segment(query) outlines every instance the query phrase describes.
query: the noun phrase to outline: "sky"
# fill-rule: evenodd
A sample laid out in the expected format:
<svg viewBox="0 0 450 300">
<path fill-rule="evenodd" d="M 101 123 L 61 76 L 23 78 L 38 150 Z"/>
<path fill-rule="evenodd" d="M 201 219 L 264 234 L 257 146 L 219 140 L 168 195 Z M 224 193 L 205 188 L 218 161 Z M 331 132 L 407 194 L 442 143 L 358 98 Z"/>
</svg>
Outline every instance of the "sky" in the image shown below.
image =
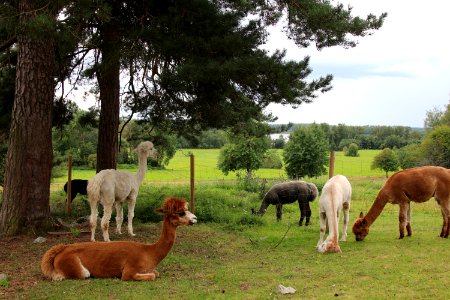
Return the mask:
<svg viewBox="0 0 450 300">
<path fill-rule="evenodd" d="M 343 0 L 338 2 L 351 6 L 354 16 L 364 17 L 371 13 L 378 16 L 384 12 L 388 13 L 383 26 L 371 35 L 357 38 L 359 44 L 354 48 L 346 49 L 338 46 L 318 51 L 315 47 L 299 48 L 277 28 L 271 28 L 268 43 L 263 47 L 271 52 L 278 48 L 287 50 L 286 59 L 298 61 L 310 55 L 310 66 L 313 70 L 311 79 L 329 74 L 333 74 L 332 90 L 318 96 L 312 103 L 302 104 L 297 109 L 272 103 L 266 111 L 279 118 L 275 123 L 327 123 L 331 125 L 343 124 L 353 126 L 376 125 L 423 127 L 427 112 L 436 108 L 444 110 L 450 99 L 450 1 L 442 0 L 432 0 L 424 2 L 401 0 Z"/>
</svg>

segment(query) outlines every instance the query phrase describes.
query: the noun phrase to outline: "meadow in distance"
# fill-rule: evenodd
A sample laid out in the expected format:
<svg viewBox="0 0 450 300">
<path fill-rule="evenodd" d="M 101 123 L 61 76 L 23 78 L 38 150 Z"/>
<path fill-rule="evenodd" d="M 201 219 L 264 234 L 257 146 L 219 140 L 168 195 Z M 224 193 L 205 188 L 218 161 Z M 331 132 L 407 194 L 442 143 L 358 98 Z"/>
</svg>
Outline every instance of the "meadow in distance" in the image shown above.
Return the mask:
<svg viewBox="0 0 450 300">
<path fill-rule="evenodd" d="M 136 237 L 111 235 L 112 240 L 127 239 L 153 243 L 159 236 L 161 217 L 152 212 L 166 196 L 173 195 L 189 199 L 189 168 L 189 153 L 195 154 L 195 213 L 200 221 L 192 227 L 180 228 L 175 246 L 158 268 L 162 277 L 153 282 L 123 282 L 118 279 L 69 280 L 58 282 L 44 281 L 39 269 L 39 261 L 30 262 L 31 277 L 37 281 L 33 286 L 13 295 L 19 298 L 52 299 L 200 299 L 327 299 L 335 298 L 354 299 L 362 297 L 366 299 L 445 299 L 450 297 L 450 292 L 447 287 L 450 273 L 448 239 L 438 238 L 442 222 L 440 210 L 433 199 L 423 204 L 412 203 L 412 237 L 398 240 L 398 206 L 388 204 L 373 225 L 365 241 L 356 242 L 350 228 L 361 210 L 366 213 L 386 179 L 382 170 L 370 170 L 371 161 L 378 151 L 362 150 L 359 157 L 346 157 L 340 152 L 336 153 L 335 174 L 342 174 L 348 177 L 353 189 L 347 242 L 340 242 L 342 254 L 320 254 L 314 249 L 319 237 L 318 198 L 311 203 L 312 215 L 310 227 L 298 227 L 299 209 L 297 203 L 284 205 L 282 221 L 276 222 L 275 207 L 271 206 L 263 217 L 251 215 L 251 208 L 258 208 L 262 200 L 263 188 L 259 183 L 252 188 L 237 181 L 234 172 L 226 176 L 216 169 L 218 150 L 180 150 L 165 170 L 149 170 L 140 191 L 135 211 Z M 29 244 L 34 253 L 42 255 L 52 244 L 88 241 L 88 235 L 74 233 L 56 238 L 52 236 L 46 244 Z M 63 177 L 54 180 L 51 205 L 53 214 L 62 214 L 64 198 L 62 184 L 67 180 Z M 256 177 L 276 180 L 287 180 L 282 170 L 263 170 L 256 171 Z M 85 198 L 77 198 L 73 201 L 73 215 L 78 216 L 90 213 Z M 90 179 L 94 174 L 94 170 L 74 170 L 72 178 Z M 283 295 L 276 290 L 279 284 L 296 288 L 295 294 Z M 321 188 L 328 176 L 306 179 Z M 10 257 L 22 257 L 16 264 L 22 263 L 24 249 L 15 249 Z M 271 184 L 269 180 L 264 189 L 268 189 Z M 339 231 L 343 227 L 340 220 Z"/>
</svg>

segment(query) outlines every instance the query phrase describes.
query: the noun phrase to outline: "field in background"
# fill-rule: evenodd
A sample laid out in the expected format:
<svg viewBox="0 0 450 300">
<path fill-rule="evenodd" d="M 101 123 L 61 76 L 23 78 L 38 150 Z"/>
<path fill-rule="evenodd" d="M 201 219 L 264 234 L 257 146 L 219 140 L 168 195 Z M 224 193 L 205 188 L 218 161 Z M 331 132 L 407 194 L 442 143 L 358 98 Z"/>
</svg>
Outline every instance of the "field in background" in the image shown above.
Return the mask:
<svg viewBox="0 0 450 300">
<path fill-rule="evenodd" d="M 183 149 L 178 151 L 165 170 L 154 169 L 148 170 L 143 183 L 160 183 L 189 182 L 190 178 L 190 154 L 192 153 L 195 158 L 195 181 L 211 181 L 232 180 L 236 180 L 236 173 L 232 172 L 225 176 L 217 167 L 217 161 L 220 153 L 220 149 Z M 380 170 L 371 170 L 370 166 L 374 157 L 381 150 L 359 150 L 360 157 L 345 157 L 342 151 L 335 153 L 335 174 L 342 174 L 349 177 L 385 177 L 384 171 Z M 287 178 L 285 171 L 282 169 L 260 169 L 255 172 L 256 177 L 270 179 L 274 179 Z M 95 174 L 95 170 L 73 169 L 72 178 L 85 179 L 91 179 Z M 67 181 L 67 176 L 53 179 L 53 183 L 60 184 Z M 119 165 L 119 169 L 137 173 L 137 165 L 127 169 Z M 280 156 L 283 154 L 280 149 Z"/>
</svg>

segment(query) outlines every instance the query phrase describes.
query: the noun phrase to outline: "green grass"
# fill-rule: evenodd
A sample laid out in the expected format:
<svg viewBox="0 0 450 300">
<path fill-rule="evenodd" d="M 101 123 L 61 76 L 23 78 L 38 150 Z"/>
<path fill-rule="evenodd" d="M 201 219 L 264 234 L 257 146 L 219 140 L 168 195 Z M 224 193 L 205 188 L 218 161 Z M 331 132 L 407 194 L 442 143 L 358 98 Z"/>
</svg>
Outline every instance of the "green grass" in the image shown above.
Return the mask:
<svg viewBox="0 0 450 300">
<path fill-rule="evenodd" d="M 218 149 L 184 149 L 178 151 L 165 170 L 153 169 L 148 171 L 143 183 L 189 182 L 190 178 L 190 153 L 194 154 L 195 160 L 195 181 L 209 181 L 236 180 L 236 174 L 232 172 L 225 176 L 221 171 L 217 169 L 217 162 L 220 150 Z M 358 157 L 345 157 L 342 152 L 336 152 L 335 159 L 335 174 L 342 174 L 348 176 L 361 176 L 365 177 L 369 176 L 382 177 L 385 175 L 383 170 L 371 170 L 370 165 L 374 157 L 380 150 L 361 150 Z M 256 177 L 270 179 L 278 179 L 282 178 L 286 179 L 287 175 L 283 169 L 260 169 L 255 172 Z M 95 174 L 95 170 L 83 169 L 73 169 L 72 178 L 85 179 L 91 179 Z M 67 176 L 63 176 L 54 179 L 53 182 L 59 185 L 67 181 Z M 126 168 L 120 165 L 118 169 L 137 172 L 137 167 Z M 322 177 L 326 180 L 326 175 Z"/>
<path fill-rule="evenodd" d="M 199 223 L 191 227 L 180 227 L 174 248 L 157 269 L 162 275 L 154 282 L 122 282 L 118 279 L 92 279 L 80 281 L 68 280 L 60 282 L 40 281 L 32 288 L 21 294 L 24 298 L 44 299 L 330 299 L 339 297 L 345 299 L 449 299 L 450 291 L 447 287 L 450 270 L 448 246 L 449 240 L 438 237 L 442 222 L 441 213 L 434 200 L 421 204 L 412 203 L 412 222 L 413 236 L 398 241 L 398 206 L 388 204 L 373 226 L 364 242 L 356 242 L 350 228 L 360 211 L 367 212 L 385 178 L 364 178 L 357 176 L 349 178 L 353 188 L 353 193 L 347 242 L 341 242 L 342 254 L 319 254 L 314 250 L 319 237 L 318 200 L 312 202 L 312 225 L 307 227 L 297 227 L 299 212 L 297 204 L 284 205 L 283 221 L 276 222 L 275 207 L 271 206 L 263 217 L 256 217 L 250 214 L 250 208 L 259 206 L 261 199 L 258 193 L 246 192 L 232 184 L 199 185 L 196 190 L 195 207 Z M 163 198 L 169 195 L 174 195 L 189 198 L 188 186 L 144 186 L 141 190 L 137 203 L 136 212 L 138 235 L 149 242 L 154 242 L 159 234 L 161 223 L 147 223 L 160 221 L 161 217 L 153 214 L 153 208 L 159 206 Z M 279 284 L 297 289 L 294 295 L 281 295 L 275 290 Z M 57 192 L 52 199 L 53 203 L 60 201 L 61 193 Z M 84 206 L 83 200 L 75 200 L 74 205 Z M 80 213 L 87 213 L 89 208 L 81 208 Z M 80 236 L 80 239 L 88 240 L 88 236 Z M 320 185 L 321 178 L 314 182 Z M 125 235 L 119 239 L 130 239 Z"/>
</svg>

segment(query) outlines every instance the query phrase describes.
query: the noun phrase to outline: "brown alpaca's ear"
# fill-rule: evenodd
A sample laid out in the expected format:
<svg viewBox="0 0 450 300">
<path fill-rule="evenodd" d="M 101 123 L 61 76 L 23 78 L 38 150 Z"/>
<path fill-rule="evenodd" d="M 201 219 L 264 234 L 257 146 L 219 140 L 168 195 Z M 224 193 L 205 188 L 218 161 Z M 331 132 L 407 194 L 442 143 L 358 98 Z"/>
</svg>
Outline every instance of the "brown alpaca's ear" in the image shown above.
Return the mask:
<svg viewBox="0 0 450 300">
<path fill-rule="evenodd" d="M 157 208 L 156 210 L 155 208 L 155 212 L 162 214 L 164 214 L 164 212 L 163 208 Z"/>
<path fill-rule="evenodd" d="M 364 213 L 362 212 L 360 212 L 359 218 L 364 218 Z"/>
</svg>

